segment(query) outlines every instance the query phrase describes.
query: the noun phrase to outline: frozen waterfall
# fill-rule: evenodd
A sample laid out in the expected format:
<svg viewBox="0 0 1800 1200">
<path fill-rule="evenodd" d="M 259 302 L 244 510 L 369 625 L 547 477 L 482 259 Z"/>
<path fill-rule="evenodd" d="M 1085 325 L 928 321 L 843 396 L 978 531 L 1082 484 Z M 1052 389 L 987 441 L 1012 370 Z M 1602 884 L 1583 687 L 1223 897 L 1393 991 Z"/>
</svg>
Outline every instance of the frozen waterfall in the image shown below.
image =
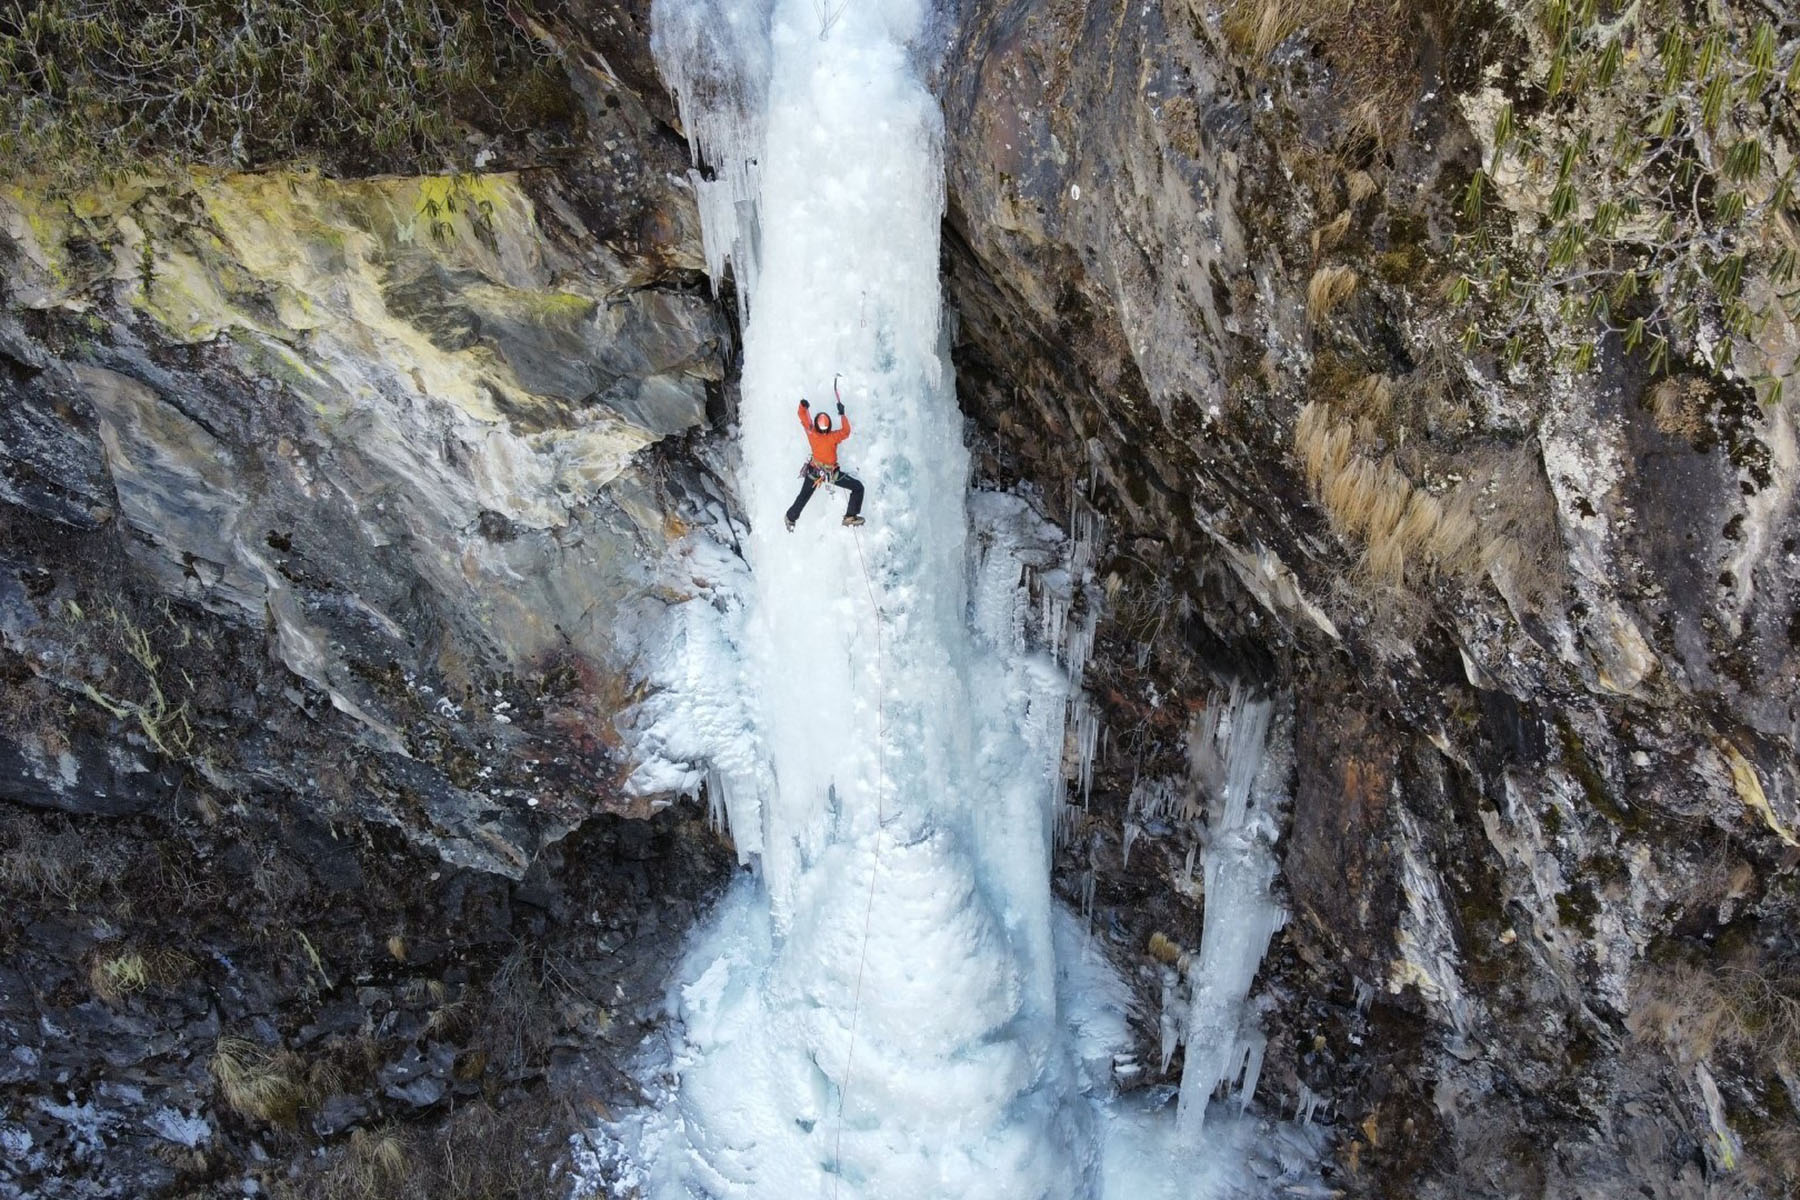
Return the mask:
<svg viewBox="0 0 1800 1200">
<path fill-rule="evenodd" d="M 1067 618 L 1091 568 L 1019 497 L 973 493 L 947 353 L 938 272 L 943 192 L 941 116 L 917 68 L 932 12 L 916 0 L 657 0 L 653 46 L 705 175 L 694 173 L 715 285 L 729 268 L 745 312 L 737 485 L 750 523 L 743 595 L 720 603 L 721 629 L 691 628 L 663 681 L 668 701 L 644 735 L 667 761 L 645 786 L 704 780 L 754 875 L 745 875 L 692 945 L 670 996 L 677 1028 L 650 1107 L 616 1124 L 607 1163 L 623 1196 L 739 1198 L 1192 1197 L 1234 1192 L 1255 1133 L 1243 1123 L 1177 1137 L 1171 1106 L 1113 1104 L 1112 1061 L 1125 1053 L 1128 992 L 1049 888 L 1072 686 L 1094 626 Z M 842 493 L 817 494 L 791 534 L 781 521 L 807 451 L 794 407 L 802 396 L 829 412 L 837 374 L 853 428 L 843 464 L 869 485 L 865 529 L 841 527 Z M 1236 942 L 1243 955 L 1189 1037 L 1231 1023 L 1229 1055 L 1239 1047 L 1238 1010 L 1268 935 Z M 1267 705 L 1234 718 L 1231 731 L 1259 761 Z M 1243 874 L 1267 906 L 1267 874 Z"/>
</svg>

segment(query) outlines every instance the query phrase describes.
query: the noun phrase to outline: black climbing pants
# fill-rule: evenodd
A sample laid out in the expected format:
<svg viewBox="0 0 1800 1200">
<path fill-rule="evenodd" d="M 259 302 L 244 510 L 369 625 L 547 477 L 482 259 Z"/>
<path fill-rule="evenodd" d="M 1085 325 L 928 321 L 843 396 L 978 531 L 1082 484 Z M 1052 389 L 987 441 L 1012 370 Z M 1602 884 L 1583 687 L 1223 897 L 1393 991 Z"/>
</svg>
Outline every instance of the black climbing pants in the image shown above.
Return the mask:
<svg viewBox="0 0 1800 1200">
<path fill-rule="evenodd" d="M 786 519 L 790 522 L 796 521 L 809 501 L 814 491 L 825 482 L 849 490 L 850 496 L 845 515 L 850 518 L 859 515 L 864 496 L 864 486 L 859 480 L 839 470 L 819 467 L 809 464 L 803 470 L 800 490 L 795 500 L 786 513 Z"/>
</svg>

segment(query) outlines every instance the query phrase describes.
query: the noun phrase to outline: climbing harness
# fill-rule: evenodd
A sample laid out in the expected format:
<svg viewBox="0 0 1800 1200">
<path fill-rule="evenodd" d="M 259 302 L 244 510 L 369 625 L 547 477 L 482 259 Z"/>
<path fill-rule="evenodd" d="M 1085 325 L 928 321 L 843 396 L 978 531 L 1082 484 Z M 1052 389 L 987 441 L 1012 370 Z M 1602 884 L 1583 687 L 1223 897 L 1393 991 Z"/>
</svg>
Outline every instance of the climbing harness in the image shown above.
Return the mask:
<svg viewBox="0 0 1800 1200">
<path fill-rule="evenodd" d="M 833 1154 L 832 1197 L 838 1197 L 842 1176 L 841 1143 L 844 1124 L 844 1113 L 851 1082 L 861 993 L 867 960 L 877 879 L 880 867 L 881 841 L 885 824 L 884 801 L 885 771 L 885 697 L 883 685 L 883 662 L 881 613 L 877 602 L 862 545 L 860 531 L 853 529 L 860 563 L 872 614 L 876 640 L 877 744 L 877 821 L 865 910 L 864 927 L 854 988 L 843 1082 L 839 1090 L 839 1100 Z"/>
</svg>

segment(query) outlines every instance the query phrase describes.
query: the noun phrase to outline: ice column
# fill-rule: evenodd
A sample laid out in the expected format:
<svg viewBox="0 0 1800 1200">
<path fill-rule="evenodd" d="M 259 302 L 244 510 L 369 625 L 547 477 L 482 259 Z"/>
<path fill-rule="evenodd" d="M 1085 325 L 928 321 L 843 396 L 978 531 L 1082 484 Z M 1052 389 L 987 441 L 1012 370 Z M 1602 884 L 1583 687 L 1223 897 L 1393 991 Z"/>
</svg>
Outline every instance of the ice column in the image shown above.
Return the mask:
<svg viewBox="0 0 1800 1200">
<path fill-rule="evenodd" d="M 1242 1074 L 1240 1106 L 1251 1100 L 1261 1063 L 1263 1038 L 1246 1009 L 1245 1000 L 1272 935 L 1285 923 L 1285 913 L 1269 894 L 1277 866 L 1273 848 L 1278 829 L 1276 808 L 1284 769 L 1266 762 L 1264 750 L 1273 706 L 1266 700 L 1252 700 L 1235 687 L 1224 706 L 1210 705 L 1191 731 L 1190 752 L 1194 777 L 1213 781 L 1203 865 L 1205 905 L 1200 953 L 1189 967 L 1190 1006 L 1185 1037 L 1186 1052 L 1177 1120 L 1185 1137 L 1198 1135 L 1212 1091 Z"/>
</svg>

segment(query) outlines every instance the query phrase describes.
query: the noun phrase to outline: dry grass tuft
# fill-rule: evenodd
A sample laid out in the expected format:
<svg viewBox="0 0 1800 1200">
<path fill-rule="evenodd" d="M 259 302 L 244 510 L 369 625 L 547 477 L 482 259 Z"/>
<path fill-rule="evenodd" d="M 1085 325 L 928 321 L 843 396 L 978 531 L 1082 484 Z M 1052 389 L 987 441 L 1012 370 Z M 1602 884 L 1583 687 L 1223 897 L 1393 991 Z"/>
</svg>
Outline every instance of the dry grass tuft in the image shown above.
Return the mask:
<svg viewBox="0 0 1800 1200">
<path fill-rule="evenodd" d="M 1313 275 L 1307 287 L 1307 312 L 1309 320 L 1315 324 L 1322 322 L 1338 306 L 1356 291 L 1359 279 L 1354 269 L 1340 264 L 1333 264 L 1319 268 Z"/>
<path fill-rule="evenodd" d="M 1355 207 L 1378 191 L 1378 186 L 1373 177 L 1368 171 L 1359 169 L 1351 173 L 1347 181 L 1347 191 L 1351 207 Z"/>
<path fill-rule="evenodd" d="M 1240 52 L 1264 59 L 1301 26 L 1308 6 L 1296 0 L 1241 0 L 1225 14 L 1223 27 L 1228 40 Z"/>
<path fill-rule="evenodd" d="M 1312 253 L 1322 254 L 1344 239 L 1350 230 L 1350 210 L 1346 209 L 1312 231 Z"/>
<path fill-rule="evenodd" d="M 1353 215 L 1346 209 L 1330 221 L 1314 230 L 1311 236 L 1311 243 L 1314 254 L 1318 254 L 1330 250 L 1338 245 L 1350 230 Z"/>
<path fill-rule="evenodd" d="M 1365 456 L 1355 455 L 1345 464 L 1344 468 L 1324 481 L 1320 492 L 1333 525 L 1342 532 L 1354 533 L 1365 525 L 1364 515 L 1373 507 L 1378 484 L 1376 464 Z"/>
<path fill-rule="evenodd" d="M 1371 582 L 1386 584 L 1397 587 L 1404 584 L 1407 559 L 1407 544 L 1392 532 L 1374 536 L 1368 544 L 1363 563 L 1363 567 Z"/>
<path fill-rule="evenodd" d="M 1409 545 L 1420 547 L 1428 554 L 1432 554 L 1437 532 L 1445 521 L 1444 506 L 1437 498 L 1421 489 L 1411 492 L 1404 512 L 1394 528 L 1393 535 Z"/>
<path fill-rule="evenodd" d="M 299 1056 L 284 1050 L 271 1050 L 241 1037 L 221 1037 L 209 1066 L 226 1103 L 242 1117 L 269 1124 L 291 1125 L 312 1096 L 304 1061 Z"/>
<path fill-rule="evenodd" d="M 1477 543 L 1479 524 L 1468 501 L 1459 494 L 1454 494 L 1441 507 L 1439 520 L 1430 533 L 1429 548 L 1431 555 L 1445 570 L 1458 575 L 1473 573 L 1479 563 L 1474 552 Z"/>
<path fill-rule="evenodd" d="M 380 1186 L 404 1179 L 409 1173 L 409 1142 L 403 1133 L 394 1126 L 388 1125 L 369 1131 L 358 1129 L 352 1133 L 349 1162 L 359 1182 L 370 1195 L 379 1194 Z"/>
<path fill-rule="evenodd" d="M 1295 434 L 1296 448 L 1309 482 L 1317 489 L 1325 479 L 1334 477 L 1343 470 L 1351 451 L 1349 427 L 1331 423 L 1328 406 L 1314 400 L 1303 406 L 1296 421 Z"/>
<path fill-rule="evenodd" d="M 1366 524 L 1362 532 L 1371 539 L 1392 538 L 1407 509 L 1412 493 L 1410 482 L 1389 459 L 1381 462 L 1376 469 L 1376 488 L 1372 503 L 1365 516 Z"/>
<path fill-rule="evenodd" d="M 117 1004 L 126 997 L 157 987 L 167 987 L 179 982 L 193 972 L 194 962 L 190 957 L 176 950 L 161 948 L 142 950 L 128 945 L 99 948 L 88 957 L 86 977 L 94 994 L 109 1004 Z"/>
<path fill-rule="evenodd" d="M 134 950 L 123 949 L 115 951 L 100 952 L 91 957 L 87 972 L 90 988 L 98 996 L 109 1003 L 116 1003 L 128 995 L 147 990 L 150 985 L 150 970 L 145 958 Z"/>
<path fill-rule="evenodd" d="M 1495 566 L 1489 548 L 1517 544 L 1503 537 L 1480 541 L 1480 528 L 1469 502 L 1458 492 L 1441 499 L 1413 485 L 1391 458 L 1376 460 L 1357 448 L 1374 443 L 1376 422 L 1386 416 L 1392 404 L 1391 384 L 1382 376 L 1366 376 L 1344 391 L 1344 406 L 1357 414 L 1350 420 L 1333 420 L 1331 406 L 1315 400 L 1302 407 L 1295 425 L 1295 448 L 1306 477 L 1339 535 L 1364 543 L 1363 571 L 1368 583 L 1401 586 L 1412 576 L 1441 571 L 1465 577 Z"/>
<path fill-rule="evenodd" d="M 1225 14 L 1223 28 L 1228 40 L 1238 52 L 1264 60 L 1292 35 L 1303 27 L 1322 23 L 1333 24 L 1344 19 L 1352 7 L 1344 0 L 1239 0 Z"/>
<path fill-rule="evenodd" d="M 427 1018 L 426 1028 L 429 1035 L 435 1038 L 459 1040 L 468 1036 L 476 1026 L 479 1015 L 472 1004 L 466 1000 L 436 1003 Z"/>
<path fill-rule="evenodd" d="M 0 896 L 57 904 L 72 910 L 105 898 L 129 901 L 129 896 L 120 893 L 119 882 L 128 864 L 117 842 L 86 836 L 70 822 L 21 815 L 0 822 Z"/>
<path fill-rule="evenodd" d="M 1692 440 L 1698 439 L 1708 431 L 1708 413 L 1714 402 L 1714 391 L 1705 381 L 1692 378 L 1684 379 L 1666 378 L 1651 388 L 1646 398 L 1646 404 L 1659 431 L 1667 435 Z"/>
<path fill-rule="evenodd" d="M 1351 387 L 1346 398 L 1351 413 L 1379 422 L 1385 420 L 1391 411 L 1393 400 L 1392 385 L 1384 375 L 1368 375 Z"/>
</svg>

